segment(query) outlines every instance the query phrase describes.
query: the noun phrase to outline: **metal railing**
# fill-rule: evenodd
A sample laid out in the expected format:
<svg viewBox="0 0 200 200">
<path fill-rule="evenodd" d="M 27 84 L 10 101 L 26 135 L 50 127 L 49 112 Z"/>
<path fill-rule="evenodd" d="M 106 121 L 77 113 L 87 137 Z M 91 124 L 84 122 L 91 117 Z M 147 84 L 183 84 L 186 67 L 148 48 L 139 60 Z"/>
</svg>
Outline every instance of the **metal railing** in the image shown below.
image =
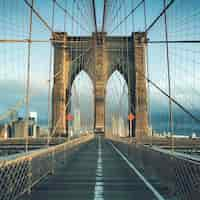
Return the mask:
<svg viewBox="0 0 200 200">
<path fill-rule="evenodd" d="M 79 138 L 74 139 L 59 145 L 40 150 L 30 152 L 22 156 L 16 157 L 15 159 L 3 160 L 0 161 L 0 200 L 12 200 L 16 199 L 23 194 L 27 192 L 31 192 L 31 188 L 36 184 L 42 179 L 50 174 L 54 174 L 58 168 L 62 166 L 66 162 L 70 155 L 74 152 L 83 144 L 90 141 L 94 136 L 92 135 L 86 135 Z"/>
<path fill-rule="evenodd" d="M 147 146 L 140 144 L 139 145 L 130 141 L 128 142 L 127 140 L 112 138 L 112 142 L 120 149 L 143 175 L 162 193 L 167 199 L 188 200 L 199 200 L 200 194 L 200 162 L 196 159 L 190 159 L 178 153 L 174 152 L 166 151 L 166 152 L 161 149 Z"/>
</svg>

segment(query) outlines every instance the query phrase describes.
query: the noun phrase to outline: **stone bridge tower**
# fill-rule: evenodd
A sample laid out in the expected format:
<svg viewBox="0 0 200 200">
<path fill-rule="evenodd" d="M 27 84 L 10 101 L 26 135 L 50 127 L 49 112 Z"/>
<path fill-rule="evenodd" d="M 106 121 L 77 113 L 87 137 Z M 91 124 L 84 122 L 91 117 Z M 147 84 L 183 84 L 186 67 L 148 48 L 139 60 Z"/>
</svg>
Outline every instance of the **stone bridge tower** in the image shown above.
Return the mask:
<svg viewBox="0 0 200 200">
<path fill-rule="evenodd" d="M 94 35 L 93 33 L 93 38 L 94 58 L 94 63 L 95 75 L 94 79 L 95 89 L 95 129 L 104 131 L 105 117 L 105 92 L 106 85 L 108 78 L 108 66 L 109 68 L 107 54 L 105 50 L 106 48 L 106 33 L 96 33 Z"/>
<path fill-rule="evenodd" d="M 133 33 L 131 37 L 107 36 L 106 33 L 99 32 L 97 33 L 93 33 L 91 37 L 87 36 L 75 37 L 66 35 L 68 33 L 58 32 L 53 33 L 54 57 L 54 76 L 53 93 L 52 120 L 53 130 L 55 130 L 55 135 L 66 135 L 68 130 L 66 118 L 68 108 L 70 92 L 72 83 L 78 73 L 82 70 L 88 73 L 92 80 L 94 85 L 95 107 L 94 128 L 104 130 L 105 128 L 105 92 L 107 81 L 113 72 L 117 70 L 123 75 L 128 85 L 129 91 L 129 112 L 136 114 L 136 119 L 133 123 L 133 130 L 131 135 L 139 138 L 147 134 L 148 128 L 147 97 L 146 74 L 146 63 L 145 59 L 146 55 L 146 34 L 139 32 Z M 127 47 L 122 49 L 122 54 L 127 55 L 128 65 L 122 64 L 126 62 L 123 58 L 119 58 L 119 51 L 123 45 Z"/>
</svg>

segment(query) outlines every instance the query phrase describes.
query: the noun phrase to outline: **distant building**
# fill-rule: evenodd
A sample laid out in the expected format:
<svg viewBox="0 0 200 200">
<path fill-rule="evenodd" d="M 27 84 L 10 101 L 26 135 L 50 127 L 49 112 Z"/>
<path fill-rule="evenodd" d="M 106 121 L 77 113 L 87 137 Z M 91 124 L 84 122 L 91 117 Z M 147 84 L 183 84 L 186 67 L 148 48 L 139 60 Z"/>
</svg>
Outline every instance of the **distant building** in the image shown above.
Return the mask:
<svg viewBox="0 0 200 200">
<path fill-rule="evenodd" d="M 114 114 L 112 117 L 112 135 L 117 136 L 118 134 L 118 121 L 116 116 Z"/>
<path fill-rule="evenodd" d="M 3 139 L 7 139 L 8 137 L 8 125 L 6 124 L 2 125 L 0 125 L 0 138 Z"/>
<path fill-rule="evenodd" d="M 78 135 L 80 132 L 81 128 L 81 124 L 80 111 L 81 110 L 78 109 L 74 110 L 74 121 L 73 125 L 74 131 L 74 135 Z"/>
<path fill-rule="evenodd" d="M 12 133 L 10 134 L 12 138 L 13 137 L 18 138 L 22 138 L 26 136 L 25 131 L 25 121 L 21 118 L 16 119 L 18 120 L 13 121 L 11 125 L 12 127 Z"/>
<path fill-rule="evenodd" d="M 124 131 L 125 131 L 123 118 L 121 117 L 119 117 L 118 122 L 118 133 L 119 137 L 124 137 Z"/>
<path fill-rule="evenodd" d="M 37 112 L 30 112 L 29 117 L 31 119 L 35 121 L 35 123 L 39 123 L 38 122 Z"/>
<path fill-rule="evenodd" d="M 7 129 L 8 133 L 8 137 L 22 138 L 26 137 L 26 121 L 22 118 L 18 118 L 12 121 L 9 125 Z M 35 112 L 30 112 L 29 117 L 28 134 L 29 137 L 31 137 L 35 138 L 39 136 L 40 129 L 39 128 L 37 125 L 37 113 Z"/>
</svg>

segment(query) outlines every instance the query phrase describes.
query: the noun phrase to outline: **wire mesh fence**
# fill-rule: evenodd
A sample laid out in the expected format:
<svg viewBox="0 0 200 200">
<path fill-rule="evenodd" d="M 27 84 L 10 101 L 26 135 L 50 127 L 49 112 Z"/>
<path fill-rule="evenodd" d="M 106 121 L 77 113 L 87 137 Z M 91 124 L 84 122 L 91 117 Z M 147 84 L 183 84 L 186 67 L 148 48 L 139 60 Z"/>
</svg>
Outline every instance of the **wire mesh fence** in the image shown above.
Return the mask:
<svg viewBox="0 0 200 200">
<path fill-rule="evenodd" d="M 177 153 L 165 150 L 164 151 L 158 148 L 153 148 L 140 144 L 133 143 L 129 141 L 112 139 L 113 143 L 123 152 L 149 181 L 161 193 L 168 199 L 189 200 L 198 200 L 200 195 L 200 160 L 196 159 L 193 157 L 189 158 Z"/>
<path fill-rule="evenodd" d="M 31 192 L 31 188 L 36 184 L 42 179 L 50 174 L 53 174 L 66 162 L 70 155 L 80 148 L 82 144 L 86 143 L 93 138 L 93 135 L 86 135 L 79 138 L 74 139 L 65 143 L 44 149 L 31 152 L 24 156 L 17 158 L 13 160 L 6 160 L 0 161 L 0 200 L 10 200 L 16 199 L 22 194 L 27 192 Z"/>
</svg>

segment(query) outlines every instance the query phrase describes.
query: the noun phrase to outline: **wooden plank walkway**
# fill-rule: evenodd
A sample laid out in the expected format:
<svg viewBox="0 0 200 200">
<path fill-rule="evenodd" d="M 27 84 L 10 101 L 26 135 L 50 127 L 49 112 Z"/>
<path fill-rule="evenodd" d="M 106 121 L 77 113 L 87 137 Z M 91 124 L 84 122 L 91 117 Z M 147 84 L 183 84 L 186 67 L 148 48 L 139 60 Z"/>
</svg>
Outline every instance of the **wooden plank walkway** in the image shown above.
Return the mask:
<svg viewBox="0 0 200 200">
<path fill-rule="evenodd" d="M 61 170 L 52 176 L 50 176 L 44 180 L 33 189 L 30 195 L 26 194 L 18 199 L 21 200 L 67 200 L 65 199 L 74 200 L 104 200 L 135 200 L 150 200 L 157 199 L 153 193 L 135 173 L 130 168 L 127 164 L 104 138 L 99 136 L 89 143 L 80 149 L 80 151 L 75 153 L 68 164 L 64 165 Z"/>
</svg>

